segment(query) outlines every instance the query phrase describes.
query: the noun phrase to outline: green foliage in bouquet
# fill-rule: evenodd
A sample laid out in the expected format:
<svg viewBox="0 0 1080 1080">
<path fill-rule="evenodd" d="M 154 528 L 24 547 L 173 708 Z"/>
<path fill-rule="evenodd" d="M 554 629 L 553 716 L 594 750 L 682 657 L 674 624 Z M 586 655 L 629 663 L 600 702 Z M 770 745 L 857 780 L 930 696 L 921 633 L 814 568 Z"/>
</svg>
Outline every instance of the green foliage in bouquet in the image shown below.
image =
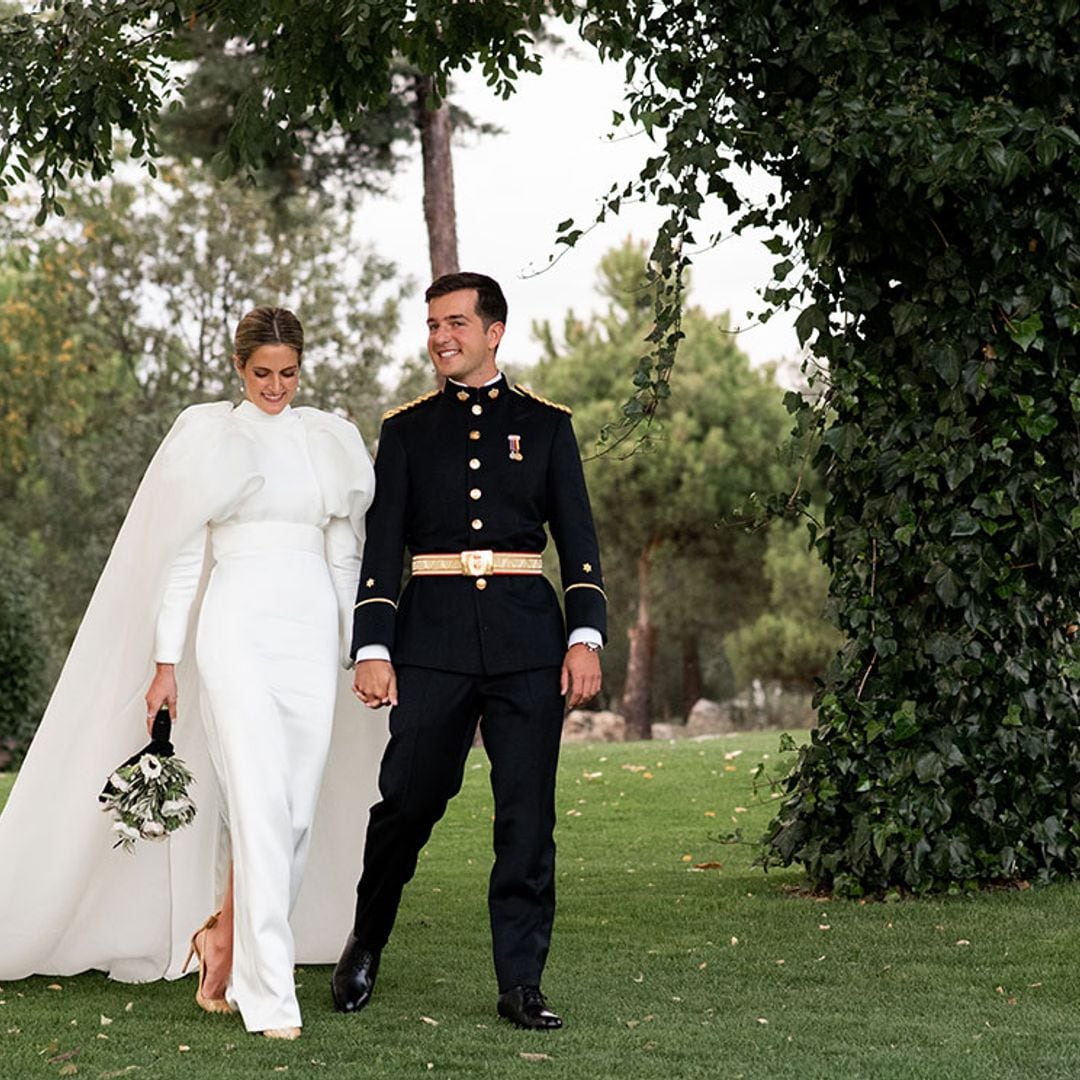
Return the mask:
<svg viewBox="0 0 1080 1080">
<path fill-rule="evenodd" d="M 187 792 L 193 779 L 185 764 L 174 756 L 161 756 L 148 753 L 142 755 L 137 762 L 118 768 L 109 778 L 112 790 L 101 796 L 102 810 L 114 816 L 113 831 L 117 833 L 116 846 L 131 852 L 137 839 L 164 840 L 173 832 L 191 822 L 196 814 L 196 807 Z"/>
</svg>

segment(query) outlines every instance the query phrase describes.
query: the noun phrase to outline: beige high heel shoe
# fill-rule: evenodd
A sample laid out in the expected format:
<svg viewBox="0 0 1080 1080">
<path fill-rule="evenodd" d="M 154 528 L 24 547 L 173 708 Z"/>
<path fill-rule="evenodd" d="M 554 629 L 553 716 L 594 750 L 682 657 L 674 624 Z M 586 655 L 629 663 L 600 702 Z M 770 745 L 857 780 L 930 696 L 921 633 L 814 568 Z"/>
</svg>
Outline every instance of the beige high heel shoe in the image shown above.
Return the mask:
<svg viewBox="0 0 1080 1080">
<path fill-rule="evenodd" d="M 272 1039 L 288 1040 L 290 1041 L 298 1039 L 301 1035 L 301 1028 L 297 1027 L 288 1027 L 284 1028 L 268 1029 L 262 1031 L 262 1035 L 267 1038 Z"/>
<path fill-rule="evenodd" d="M 224 998 L 208 998 L 203 992 L 206 971 L 205 948 L 205 935 L 217 924 L 220 912 L 211 915 L 203 925 L 192 935 L 189 952 L 182 969 L 183 974 L 187 971 L 193 956 L 198 958 L 199 966 L 199 976 L 195 999 L 200 1008 L 209 1013 L 232 1013 L 232 1009 Z"/>
</svg>

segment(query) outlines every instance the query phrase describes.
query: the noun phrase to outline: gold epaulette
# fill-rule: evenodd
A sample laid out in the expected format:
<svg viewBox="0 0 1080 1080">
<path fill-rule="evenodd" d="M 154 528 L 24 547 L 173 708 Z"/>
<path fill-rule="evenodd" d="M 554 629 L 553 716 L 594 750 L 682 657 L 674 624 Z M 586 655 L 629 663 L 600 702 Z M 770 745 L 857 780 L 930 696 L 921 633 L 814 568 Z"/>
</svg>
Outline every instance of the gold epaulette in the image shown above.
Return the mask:
<svg viewBox="0 0 1080 1080">
<path fill-rule="evenodd" d="M 513 391 L 548 406 L 572 415 L 572 409 L 566 405 L 554 402 L 539 395 L 521 384 L 515 384 L 512 388 Z"/>
<path fill-rule="evenodd" d="M 382 419 L 384 421 L 404 412 L 433 397 L 439 395 L 442 391 L 437 388 L 408 402 L 388 410 L 383 414 Z"/>
</svg>

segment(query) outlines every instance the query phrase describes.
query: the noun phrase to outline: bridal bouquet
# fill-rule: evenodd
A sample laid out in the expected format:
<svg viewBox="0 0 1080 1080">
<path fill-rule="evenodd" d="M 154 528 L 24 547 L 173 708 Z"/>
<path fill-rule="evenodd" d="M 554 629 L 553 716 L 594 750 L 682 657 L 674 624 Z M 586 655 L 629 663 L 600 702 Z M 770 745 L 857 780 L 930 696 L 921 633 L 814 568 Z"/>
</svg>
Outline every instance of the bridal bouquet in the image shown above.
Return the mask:
<svg viewBox="0 0 1080 1080">
<path fill-rule="evenodd" d="M 168 712 L 163 708 L 155 718 L 151 742 L 142 750 L 112 772 L 99 798 L 102 810 L 114 817 L 113 831 L 119 836 L 114 846 L 130 851 L 138 839 L 162 840 L 194 819 L 197 810 L 187 791 L 194 779 L 184 763 L 173 755 L 173 748 L 169 738 L 171 724 Z"/>
</svg>

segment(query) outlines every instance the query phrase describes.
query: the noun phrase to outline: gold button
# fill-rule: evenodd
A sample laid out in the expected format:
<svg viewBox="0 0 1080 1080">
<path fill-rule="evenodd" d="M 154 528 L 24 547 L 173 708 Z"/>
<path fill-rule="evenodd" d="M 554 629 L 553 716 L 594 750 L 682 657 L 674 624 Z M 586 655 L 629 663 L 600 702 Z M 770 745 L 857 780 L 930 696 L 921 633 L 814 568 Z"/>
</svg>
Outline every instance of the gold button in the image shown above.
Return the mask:
<svg viewBox="0 0 1080 1080">
<path fill-rule="evenodd" d="M 478 470 L 481 466 L 481 461 L 477 458 L 472 458 L 469 462 L 469 468 L 473 470 Z"/>
<path fill-rule="evenodd" d="M 481 489 L 477 488 L 472 488 L 469 493 L 471 499 L 475 500 L 479 500 L 482 494 Z"/>
<path fill-rule="evenodd" d="M 474 518 L 471 522 L 471 529 L 478 530 L 482 528 L 483 524 L 482 520 L 478 518 Z"/>
<path fill-rule="evenodd" d="M 459 401 L 465 402 L 469 400 L 469 394 L 466 390 L 461 390 L 456 395 Z"/>
<path fill-rule="evenodd" d="M 493 388 L 488 391 L 488 395 L 492 400 L 496 399 L 499 395 L 499 388 Z"/>
<path fill-rule="evenodd" d="M 480 439 L 480 432 L 474 429 L 469 432 L 469 439 L 475 441 Z"/>
<path fill-rule="evenodd" d="M 483 411 L 482 405 L 478 404 L 474 404 L 471 408 L 472 413 L 477 416 L 481 415 Z"/>
<path fill-rule="evenodd" d="M 478 590 L 483 591 L 487 586 L 487 580 L 483 577 L 478 577 L 475 582 L 475 586 Z"/>
</svg>

